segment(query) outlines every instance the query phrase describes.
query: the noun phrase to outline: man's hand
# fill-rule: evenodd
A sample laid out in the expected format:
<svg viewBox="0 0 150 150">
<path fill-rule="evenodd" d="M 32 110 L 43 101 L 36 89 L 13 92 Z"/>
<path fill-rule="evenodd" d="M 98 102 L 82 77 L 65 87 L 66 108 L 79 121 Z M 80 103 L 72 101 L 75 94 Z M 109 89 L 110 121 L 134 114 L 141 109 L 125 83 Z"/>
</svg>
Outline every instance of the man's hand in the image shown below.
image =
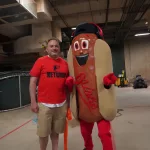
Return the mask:
<svg viewBox="0 0 150 150">
<path fill-rule="evenodd" d="M 32 112 L 37 113 L 38 113 L 39 109 L 38 104 L 35 102 L 31 102 L 31 108 Z"/>
<path fill-rule="evenodd" d="M 115 83 L 117 79 L 117 77 L 113 74 L 115 73 L 111 73 L 107 75 L 103 78 L 103 81 L 104 85 L 109 86 L 113 84 L 115 84 Z"/>
</svg>

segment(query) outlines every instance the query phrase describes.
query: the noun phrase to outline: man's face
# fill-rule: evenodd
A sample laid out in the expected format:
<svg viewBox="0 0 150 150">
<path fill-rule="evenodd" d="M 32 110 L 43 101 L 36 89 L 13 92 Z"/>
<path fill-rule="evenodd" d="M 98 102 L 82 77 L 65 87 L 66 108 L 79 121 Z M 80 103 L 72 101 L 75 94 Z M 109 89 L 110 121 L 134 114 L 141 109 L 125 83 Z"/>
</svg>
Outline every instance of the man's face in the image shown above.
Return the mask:
<svg viewBox="0 0 150 150">
<path fill-rule="evenodd" d="M 46 50 L 49 56 L 53 58 L 57 58 L 58 57 L 60 52 L 60 48 L 59 44 L 56 40 L 53 40 L 49 41 L 49 42 L 47 46 L 47 49 Z"/>
</svg>

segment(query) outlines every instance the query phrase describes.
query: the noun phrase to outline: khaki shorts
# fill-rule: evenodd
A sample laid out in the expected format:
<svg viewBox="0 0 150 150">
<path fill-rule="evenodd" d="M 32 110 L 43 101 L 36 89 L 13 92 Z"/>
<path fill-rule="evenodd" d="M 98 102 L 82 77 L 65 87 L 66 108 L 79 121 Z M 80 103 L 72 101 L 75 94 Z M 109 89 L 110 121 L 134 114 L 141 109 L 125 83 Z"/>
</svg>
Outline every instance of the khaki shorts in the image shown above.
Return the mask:
<svg viewBox="0 0 150 150">
<path fill-rule="evenodd" d="M 53 132 L 60 134 L 60 133 L 64 133 L 65 126 L 66 122 L 67 104 L 66 102 L 62 107 L 55 108 L 51 108 L 44 106 L 45 105 L 39 103 L 38 106 L 39 104 L 39 111 L 37 117 L 38 115 L 37 130 L 37 135 L 40 137 L 46 137 Z"/>
</svg>

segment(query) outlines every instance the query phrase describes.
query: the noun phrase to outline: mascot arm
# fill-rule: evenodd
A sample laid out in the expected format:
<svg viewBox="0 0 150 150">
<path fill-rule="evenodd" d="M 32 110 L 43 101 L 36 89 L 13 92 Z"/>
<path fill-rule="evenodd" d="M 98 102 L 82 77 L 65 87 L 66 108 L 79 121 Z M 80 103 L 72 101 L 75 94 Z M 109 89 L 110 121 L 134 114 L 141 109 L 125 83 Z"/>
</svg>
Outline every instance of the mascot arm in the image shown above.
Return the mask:
<svg viewBox="0 0 150 150">
<path fill-rule="evenodd" d="M 70 93 L 73 91 L 73 87 L 75 83 L 73 77 L 69 76 L 69 78 L 68 76 L 65 82 L 65 86 L 66 85 Z"/>
<path fill-rule="evenodd" d="M 117 79 L 117 77 L 113 74 L 115 73 L 111 73 L 109 74 L 105 76 L 104 75 L 103 82 L 104 86 L 106 89 L 110 89 L 112 84 L 116 84 L 115 83 Z"/>
<path fill-rule="evenodd" d="M 110 89 L 111 87 L 111 85 L 105 85 L 104 83 L 104 88 L 106 89 Z"/>
</svg>

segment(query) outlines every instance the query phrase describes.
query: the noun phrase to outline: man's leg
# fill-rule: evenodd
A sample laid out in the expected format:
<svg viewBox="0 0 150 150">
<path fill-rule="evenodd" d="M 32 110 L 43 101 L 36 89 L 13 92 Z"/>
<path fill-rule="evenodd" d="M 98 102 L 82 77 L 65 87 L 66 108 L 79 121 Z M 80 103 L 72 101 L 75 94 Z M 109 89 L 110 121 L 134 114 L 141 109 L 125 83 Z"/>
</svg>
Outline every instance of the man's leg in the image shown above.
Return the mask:
<svg viewBox="0 0 150 150">
<path fill-rule="evenodd" d="M 52 111 L 51 109 L 47 107 L 42 104 L 39 104 L 39 111 L 37 115 L 38 116 L 37 129 L 37 135 L 39 136 L 40 150 L 46 150 L 48 142 L 49 135 L 51 132 L 52 116 Z"/>
<path fill-rule="evenodd" d="M 100 138 L 103 146 L 103 150 L 115 150 L 115 148 L 113 138 L 111 132 L 111 125 L 109 121 L 103 120 L 98 122 L 97 121 L 98 131 L 98 135 Z"/>
<path fill-rule="evenodd" d="M 59 138 L 59 134 L 58 134 L 54 132 L 50 134 L 50 136 L 52 144 L 52 150 L 58 150 L 58 144 Z"/>
<path fill-rule="evenodd" d="M 46 150 L 48 142 L 48 137 L 39 137 L 40 146 L 40 150 Z"/>
<path fill-rule="evenodd" d="M 63 106 L 56 108 L 54 108 L 54 113 L 52 125 L 52 132 L 50 136 L 51 136 L 52 144 L 52 150 L 58 150 L 59 134 L 60 134 L 64 133 L 65 129 L 66 121 L 67 108 L 67 104 L 66 102 Z"/>
<path fill-rule="evenodd" d="M 93 130 L 94 123 L 88 123 L 82 120 L 80 120 L 80 127 L 82 136 L 84 140 L 84 145 L 86 149 L 87 150 L 93 150 L 93 145 L 92 138 L 91 133 L 92 135 L 92 128 Z"/>
</svg>

